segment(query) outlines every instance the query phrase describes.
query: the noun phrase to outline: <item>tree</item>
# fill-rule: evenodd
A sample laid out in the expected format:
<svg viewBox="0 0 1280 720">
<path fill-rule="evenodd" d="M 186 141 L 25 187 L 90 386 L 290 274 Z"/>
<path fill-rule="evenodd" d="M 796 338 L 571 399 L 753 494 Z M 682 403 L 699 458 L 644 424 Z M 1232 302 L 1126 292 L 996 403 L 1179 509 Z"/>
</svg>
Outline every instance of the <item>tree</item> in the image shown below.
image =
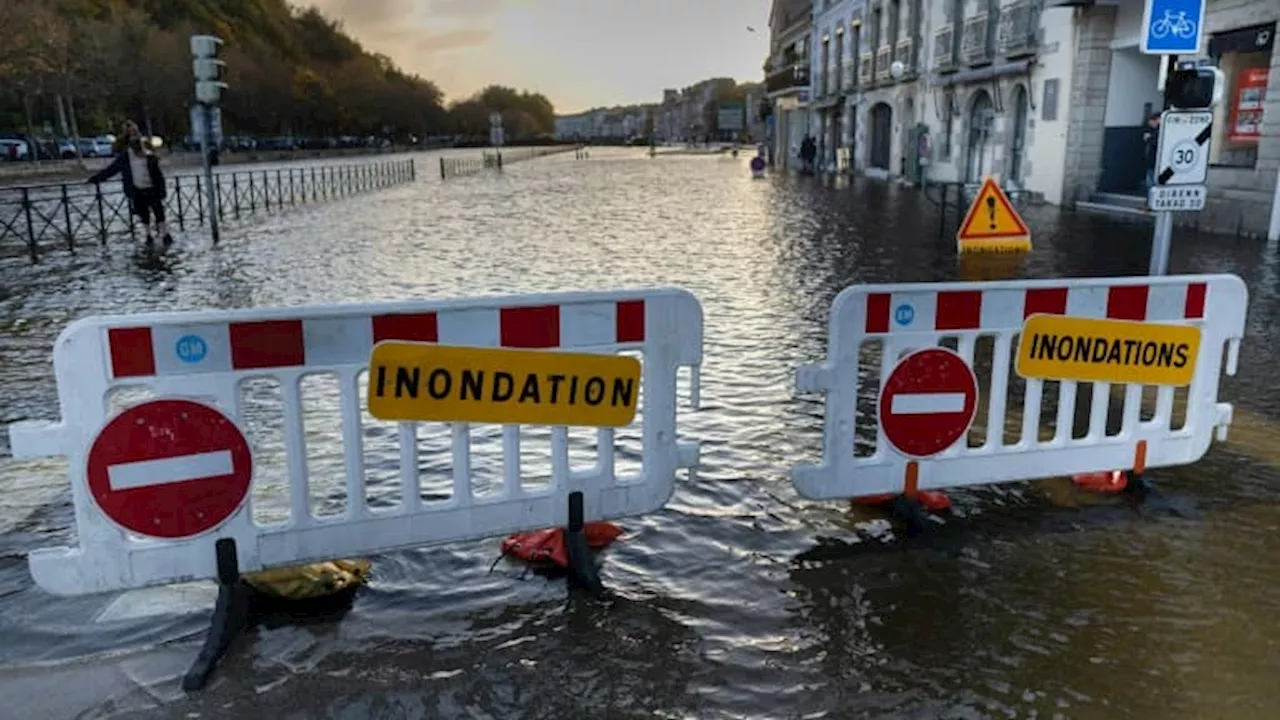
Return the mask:
<svg viewBox="0 0 1280 720">
<path fill-rule="evenodd" d="M 224 124 L 245 133 L 387 134 L 402 137 L 440 133 L 449 121 L 438 86 L 400 70 L 388 56 L 368 53 L 340 25 L 313 8 L 293 9 L 283 0 L 0 0 L 0 127 L 55 120 L 63 110 L 74 127 L 77 115 L 95 128 L 112 129 L 125 117 L 135 118 L 146 131 L 166 136 L 186 134 L 193 87 L 188 39 L 191 34 L 213 34 L 223 38 L 229 88 L 223 95 Z"/>
</svg>

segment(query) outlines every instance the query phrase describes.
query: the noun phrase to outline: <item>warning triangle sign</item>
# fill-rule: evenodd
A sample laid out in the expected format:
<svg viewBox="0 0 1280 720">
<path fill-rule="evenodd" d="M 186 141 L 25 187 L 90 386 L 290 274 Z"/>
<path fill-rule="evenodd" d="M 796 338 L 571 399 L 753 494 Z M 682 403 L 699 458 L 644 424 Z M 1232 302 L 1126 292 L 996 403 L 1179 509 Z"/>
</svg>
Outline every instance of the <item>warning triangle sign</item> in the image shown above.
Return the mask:
<svg viewBox="0 0 1280 720">
<path fill-rule="evenodd" d="M 973 252 L 1025 252 L 1031 250 L 1030 230 L 1012 205 L 1007 195 L 991 177 L 987 177 L 964 218 L 957 235 L 958 252 L 962 253 Z"/>
</svg>

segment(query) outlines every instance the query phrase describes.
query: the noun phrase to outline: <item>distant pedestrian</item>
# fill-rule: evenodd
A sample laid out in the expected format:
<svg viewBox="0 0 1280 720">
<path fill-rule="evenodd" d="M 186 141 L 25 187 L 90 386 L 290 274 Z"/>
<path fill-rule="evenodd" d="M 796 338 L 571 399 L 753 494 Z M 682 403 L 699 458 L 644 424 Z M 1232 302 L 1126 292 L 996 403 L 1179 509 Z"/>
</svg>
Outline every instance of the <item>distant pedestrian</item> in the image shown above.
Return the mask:
<svg viewBox="0 0 1280 720">
<path fill-rule="evenodd" d="M 1155 183 L 1157 157 L 1161 115 L 1153 112 L 1147 119 L 1147 125 L 1143 132 L 1144 156 L 1146 165 L 1145 182 L 1144 190 L 1148 192 Z"/>
<path fill-rule="evenodd" d="M 173 241 L 166 224 L 164 202 L 167 196 L 165 180 L 158 158 L 144 140 L 136 123 L 132 121 L 124 121 L 116 145 L 116 156 L 112 163 L 88 179 L 87 183 L 98 184 L 116 175 L 121 175 L 124 193 L 130 205 L 131 212 L 140 219 L 145 229 L 147 245 L 153 244 L 152 224 L 154 219 L 155 230 L 166 246 L 171 245 Z"/>
<path fill-rule="evenodd" d="M 810 135 L 806 134 L 801 143 L 800 150 L 800 158 L 803 164 L 803 172 L 812 174 L 815 170 L 815 162 L 817 154 L 816 140 Z"/>
</svg>

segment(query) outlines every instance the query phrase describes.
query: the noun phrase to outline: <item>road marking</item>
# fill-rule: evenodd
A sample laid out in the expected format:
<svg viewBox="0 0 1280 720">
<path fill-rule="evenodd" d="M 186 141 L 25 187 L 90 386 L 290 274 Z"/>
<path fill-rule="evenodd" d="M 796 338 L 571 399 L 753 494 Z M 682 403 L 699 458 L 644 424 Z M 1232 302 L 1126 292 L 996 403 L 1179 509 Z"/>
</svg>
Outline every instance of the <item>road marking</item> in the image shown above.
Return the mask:
<svg viewBox="0 0 1280 720">
<path fill-rule="evenodd" d="M 891 401 L 891 412 L 895 415 L 955 413 L 963 412 L 965 407 L 966 395 L 962 393 L 917 393 L 913 394 L 896 394 Z"/>
<path fill-rule="evenodd" d="M 112 490 L 125 490 L 198 480 L 233 474 L 234 467 L 231 450 L 218 451 L 113 465 L 108 468 L 109 484 Z"/>
</svg>

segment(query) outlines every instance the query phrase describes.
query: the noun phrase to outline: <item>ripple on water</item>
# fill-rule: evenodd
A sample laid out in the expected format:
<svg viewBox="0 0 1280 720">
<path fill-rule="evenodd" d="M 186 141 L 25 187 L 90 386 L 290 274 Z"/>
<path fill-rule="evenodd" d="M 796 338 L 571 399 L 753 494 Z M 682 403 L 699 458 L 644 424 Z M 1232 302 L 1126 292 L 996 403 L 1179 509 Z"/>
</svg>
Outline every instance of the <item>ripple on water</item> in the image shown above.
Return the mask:
<svg viewBox="0 0 1280 720">
<path fill-rule="evenodd" d="M 866 181 L 836 188 L 792 177 L 752 183 L 741 160 L 681 157 L 650 160 L 638 151 L 596 150 L 588 162 L 558 156 L 442 184 L 435 178 L 342 202 L 305 207 L 230 226 L 216 250 L 194 231 L 161 259 L 137 255 L 121 244 L 48 253 L 38 270 L 0 252 L 0 378 L 0 422 L 49 416 L 58 403 L 47 360 L 53 339 L 69 320 L 94 314 L 172 309 L 251 307 L 673 285 L 696 292 L 706 309 L 701 412 L 680 408 L 681 434 L 703 441 L 701 470 L 681 480 L 666 510 L 621 521 L 627 536 L 607 552 L 602 574 L 617 596 L 608 603 L 565 602 L 564 588 L 497 559 L 497 539 L 392 553 L 376 559 L 374 580 L 339 624 L 264 629 L 238 647 L 206 694 L 187 700 L 169 692 L 197 644 L 201 613 L 94 622 L 116 597 L 52 598 L 32 586 L 21 555 L 29 548 L 75 542 L 63 461 L 12 460 L 0 441 L 0 696 L 32 698 L 26 717 L 122 713 L 217 716 L 271 705 L 327 717 L 1031 717 L 1272 717 L 1280 699 L 1269 672 L 1279 659 L 1276 470 L 1231 449 L 1216 448 L 1195 467 L 1154 473 L 1168 501 L 1140 514 L 1114 502 L 1058 509 L 1044 484 L 957 491 L 955 516 L 924 539 L 896 539 L 875 513 L 797 499 L 786 478 L 789 466 L 819 457 L 822 406 L 793 394 L 794 368 L 825 356 L 827 309 L 838 290 L 855 282 L 955 279 L 954 243 L 937 237 L 935 210 L 912 190 Z M 1251 284 L 1250 337 L 1223 395 L 1265 418 L 1275 410 L 1275 335 L 1266 321 L 1278 308 L 1277 257 L 1259 244 L 1179 236 L 1173 267 L 1238 273 Z M 1147 249 L 1130 227 L 1050 209 L 1027 212 L 1038 245 L 1021 268 L 1030 277 L 1142 273 Z M 304 511 L 324 515 L 347 508 L 337 378 L 316 375 L 303 380 L 305 442 L 312 489 Z M 251 510 L 262 523 L 289 517 L 279 384 L 259 377 L 241 387 L 242 418 L 258 455 Z M 400 431 L 363 414 L 366 504 L 383 509 L 403 501 L 398 475 Z M 425 502 L 451 493 L 448 428 L 423 424 L 414 435 Z M 500 483 L 502 430 L 473 426 L 477 491 Z M 546 479 L 547 431 L 524 429 L 519 444 L 533 482 Z M 618 432 L 621 470 L 638 469 L 639 425 Z M 595 460 L 595 432 L 571 432 L 571 463 L 585 467 Z M 75 692 L 30 693 L 61 682 Z"/>
</svg>

